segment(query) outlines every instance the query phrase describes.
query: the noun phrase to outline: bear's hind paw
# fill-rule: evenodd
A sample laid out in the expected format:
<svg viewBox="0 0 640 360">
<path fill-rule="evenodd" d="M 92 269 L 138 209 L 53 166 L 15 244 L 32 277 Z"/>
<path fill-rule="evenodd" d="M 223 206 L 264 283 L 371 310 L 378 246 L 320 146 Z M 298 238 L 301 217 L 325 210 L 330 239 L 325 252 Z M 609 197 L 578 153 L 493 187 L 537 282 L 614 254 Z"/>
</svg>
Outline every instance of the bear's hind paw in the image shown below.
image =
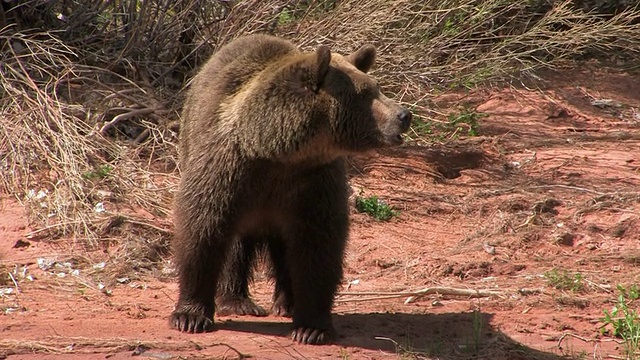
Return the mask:
<svg viewBox="0 0 640 360">
<path fill-rule="evenodd" d="M 220 299 L 217 301 L 216 312 L 219 316 L 225 316 L 234 314 L 237 315 L 245 315 L 261 317 L 268 315 L 267 311 L 260 306 L 254 303 L 251 299 L 247 298 L 230 299 Z"/>
</svg>

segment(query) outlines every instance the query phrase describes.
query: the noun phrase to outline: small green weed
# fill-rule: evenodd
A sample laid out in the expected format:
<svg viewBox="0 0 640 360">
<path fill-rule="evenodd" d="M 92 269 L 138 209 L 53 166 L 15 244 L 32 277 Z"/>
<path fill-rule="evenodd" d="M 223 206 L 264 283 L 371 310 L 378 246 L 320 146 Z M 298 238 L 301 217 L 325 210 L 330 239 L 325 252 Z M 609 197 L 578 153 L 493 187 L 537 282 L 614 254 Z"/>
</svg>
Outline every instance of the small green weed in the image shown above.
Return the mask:
<svg viewBox="0 0 640 360">
<path fill-rule="evenodd" d="M 617 300 L 617 304 L 612 307 L 611 311 L 603 310 L 605 316 L 601 320 L 605 325 L 600 329 L 603 334 L 608 332 L 612 335 L 623 339 L 623 346 L 627 359 L 638 359 L 638 353 L 640 349 L 640 318 L 637 312 L 628 306 L 640 297 L 639 287 L 635 284 L 628 289 L 619 284 L 617 287 L 620 293 Z"/>
<path fill-rule="evenodd" d="M 372 196 L 368 197 L 357 196 L 355 206 L 356 204 L 356 210 L 361 213 L 366 213 L 371 216 L 380 221 L 388 221 L 393 217 L 398 215 L 398 212 L 392 209 L 387 203 L 380 199 L 376 196 Z"/>
<path fill-rule="evenodd" d="M 444 346 L 441 342 L 437 342 L 434 346 L 438 348 L 435 352 L 428 349 L 419 349 L 415 348 L 413 339 L 409 333 L 402 338 L 401 343 L 391 338 L 383 337 L 376 337 L 377 340 L 381 340 L 388 341 L 394 344 L 395 348 L 395 352 L 398 360 L 408 360 L 421 359 L 429 357 L 433 354 L 442 353 Z"/>
<path fill-rule="evenodd" d="M 465 106 L 460 112 L 452 113 L 448 115 L 447 120 L 443 122 L 426 120 L 418 115 L 414 116 L 412 124 L 412 129 L 415 134 L 421 137 L 426 137 L 433 141 L 442 141 L 459 138 L 460 135 L 467 136 L 478 136 L 479 132 L 479 120 L 487 115 L 476 111 Z"/>
<path fill-rule="evenodd" d="M 485 67 L 480 67 L 476 69 L 472 72 L 462 75 L 457 79 L 454 80 L 449 84 L 449 88 L 453 90 L 462 88 L 469 90 L 476 88 L 480 84 L 489 79 L 496 73 L 496 69 L 492 67 L 487 66 Z"/>
<path fill-rule="evenodd" d="M 104 165 L 94 169 L 93 171 L 89 171 L 82 174 L 82 177 L 87 180 L 100 179 L 106 178 L 113 170 L 113 167 L 112 167 L 108 165 Z"/>
<path fill-rule="evenodd" d="M 468 13 L 465 11 L 461 11 L 455 12 L 446 18 L 446 19 L 442 25 L 442 34 L 448 36 L 452 37 L 460 33 L 464 30 L 464 26 L 462 26 L 468 18 Z"/>
<path fill-rule="evenodd" d="M 454 136 L 461 132 L 466 135 L 471 136 L 478 136 L 478 129 L 479 125 L 478 120 L 487 115 L 475 111 L 465 107 L 464 110 L 457 114 L 453 113 L 448 115 L 448 127 L 454 131 Z"/>
<path fill-rule="evenodd" d="M 290 23 L 295 20 L 295 18 L 291 11 L 286 8 L 282 10 L 278 16 L 278 25 L 285 25 Z"/>
<path fill-rule="evenodd" d="M 473 319 L 472 317 L 473 323 L 473 345 L 472 343 L 473 352 L 476 353 L 480 350 L 480 346 L 482 341 L 482 336 L 484 325 L 484 320 L 481 312 L 478 308 L 473 311 Z"/>
<path fill-rule="evenodd" d="M 640 298 L 640 288 L 637 284 L 633 284 L 627 289 L 621 285 L 616 286 L 621 293 L 621 294 L 628 298 L 632 300 L 636 300 Z"/>
<path fill-rule="evenodd" d="M 421 136 L 433 135 L 434 131 L 434 127 L 436 123 L 426 120 L 422 117 L 415 113 L 415 111 L 411 111 L 414 114 L 411 127 L 415 133 Z"/>
<path fill-rule="evenodd" d="M 580 292 L 584 290 L 583 276 L 579 272 L 573 273 L 566 270 L 561 271 L 555 268 L 551 270 L 544 273 L 544 277 L 546 278 L 549 285 L 557 289 L 562 290 L 569 290 L 575 292 Z"/>
<path fill-rule="evenodd" d="M 321 0 L 319 1 L 301 1 L 293 2 L 282 9 L 278 15 L 277 21 L 277 25 L 281 26 L 293 23 L 299 21 L 304 17 L 308 15 L 318 15 L 329 12 L 334 10 L 337 4 L 337 0 Z"/>
</svg>

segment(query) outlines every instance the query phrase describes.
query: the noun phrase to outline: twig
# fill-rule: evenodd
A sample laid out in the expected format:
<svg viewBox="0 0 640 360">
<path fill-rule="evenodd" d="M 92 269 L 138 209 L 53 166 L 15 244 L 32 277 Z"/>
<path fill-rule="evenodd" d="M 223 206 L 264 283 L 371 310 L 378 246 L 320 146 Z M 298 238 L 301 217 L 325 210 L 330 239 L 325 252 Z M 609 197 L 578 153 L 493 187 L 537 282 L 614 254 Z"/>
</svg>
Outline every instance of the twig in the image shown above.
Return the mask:
<svg viewBox="0 0 640 360">
<path fill-rule="evenodd" d="M 145 108 L 141 109 L 135 109 L 130 111 L 126 113 L 120 114 L 116 116 L 110 121 L 106 123 L 102 126 L 100 130 L 100 134 L 105 135 L 107 130 L 111 128 L 121 121 L 135 116 L 146 115 L 153 113 L 156 110 L 149 108 Z"/>
<path fill-rule="evenodd" d="M 135 220 L 132 218 L 125 216 L 123 216 L 123 217 L 125 221 L 135 225 L 138 225 L 150 228 L 162 233 L 166 235 L 170 235 L 171 231 L 161 228 L 149 223 Z"/>
<path fill-rule="evenodd" d="M 564 339 L 568 336 L 578 339 L 585 342 L 597 342 L 597 340 L 584 338 L 575 334 L 569 333 L 563 333 L 559 339 L 558 342 L 557 346 L 560 350 L 562 348 L 561 345 Z"/>
<path fill-rule="evenodd" d="M 12 350 L 13 354 L 26 353 L 74 353 L 83 354 L 94 353 L 96 349 L 106 349 L 110 351 L 125 351 L 137 346 L 144 345 L 151 349 L 162 350 L 171 350 L 175 351 L 201 349 L 211 347 L 221 346 L 226 347 L 236 353 L 239 359 L 246 359 L 252 356 L 241 352 L 229 344 L 223 343 L 200 344 L 193 341 L 176 342 L 156 341 L 143 341 L 121 338 L 101 339 L 97 339 L 82 337 L 60 337 L 56 336 L 39 341 L 9 340 L 0 340 L 0 350 Z"/>
<path fill-rule="evenodd" d="M 590 285 L 598 288 L 608 293 L 610 293 L 612 292 L 611 287 L 610 285 L 604 284 L 599 284 L 594 282 L 587 279 L 583 279 L 584 281 Z"/>
<path fill-rule="evenodd" d="M 400 348 L 400 344 L 399 346 L 398 342 L 391 338 L 379 336 L 374 337 L 375 340 L 381 340 L 388 341 L 394 344 L 396 348 Z"/>
<path fill-rule="evenodd" d="M 15 278 L 11 272 L 7 272 L 14 285 L 16 292 L 16 297 L 19 293 L 20 295 L 20 290 L 17 281 L 16 282 Z"/>
<path fill-rule="evenodd" d="M 532 188 L 548 188 L 553 187 L 562 188 L 581 191 L 592 193 L 599 195 L 605 195 L 608 193 L 604 193 L 597 191 L 585 188 L 573 186 L 558 184 L 550 184 L 548 185 L 532 186 Z"/>
<path fill-rule="evenodd" d="M 435 294 L 449 296 L 462 296 L 474 298 L 479 298 L 497 296 L 503 296 L 504 292 L 489 290 L 484 290 L 462 289 L 443 287 L 429 287 L 417 291 L 401 292 L 342 292 L 337 295 L 344 296 L 372 296 L 374 297 L 359 298 L 337 299 L 336 302 L 357 302 L 378 300 L 408 297 L 404 303 L 407 304 L 415 301 L 426 295 Z"/>
<path fill-rule="evenodd" d="M 81 224 L 82 223 L 81 219 L 76 221 L 70 221 L 53 224 L 44 227 L 30 232 L 26 234 L 25 233 L 25 238 L 30 239 L 34 238 L 37 234 L 53 229 L 66 226 L 73 225 Z"/>
</svg>

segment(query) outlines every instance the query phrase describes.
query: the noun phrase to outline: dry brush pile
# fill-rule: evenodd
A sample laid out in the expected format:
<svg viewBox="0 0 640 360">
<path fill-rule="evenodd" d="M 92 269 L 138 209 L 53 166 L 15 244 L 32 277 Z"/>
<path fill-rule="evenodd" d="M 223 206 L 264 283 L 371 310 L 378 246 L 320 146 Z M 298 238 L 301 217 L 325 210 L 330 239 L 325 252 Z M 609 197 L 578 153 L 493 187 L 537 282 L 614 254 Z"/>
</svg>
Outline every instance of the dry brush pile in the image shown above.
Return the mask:
<svg viewBox="0 0 640 360">
<path fill-rule="evenodd" d="M 312 0 L 286 1 L 282 0 L 208 1 L 190 0 L 50 1 L 6 2 L 0 17 L 0 151 L 1 189 L 28 204 L 33 235 L 49 239 L 69 236 L 91 247 L 116 241 L 126 253 L 158 260 L 169 238 L 171 200 L 177 177 L 175 141 L 183 91 L 190 77 L 214 50 L 234 37 L 253 32 L 266 32 L 286 36 L 308 50 L 320 43 L 329 44 L 337 51 L 347 52 L 366 42 L 375 44 L 379 50 L 378 75 L 388 90 L 423 116 L 429 116 L 429 95 L 450 87 L 472 87 L 490 80 L 517 79 L 542 67 L 553 67 L 585 57 L 603 56 L 623 63 L 640 55 L 640 6 L 620 1 L 613 6 L 590 5 L 588 1 L 426 0 Z"/>
</svg>

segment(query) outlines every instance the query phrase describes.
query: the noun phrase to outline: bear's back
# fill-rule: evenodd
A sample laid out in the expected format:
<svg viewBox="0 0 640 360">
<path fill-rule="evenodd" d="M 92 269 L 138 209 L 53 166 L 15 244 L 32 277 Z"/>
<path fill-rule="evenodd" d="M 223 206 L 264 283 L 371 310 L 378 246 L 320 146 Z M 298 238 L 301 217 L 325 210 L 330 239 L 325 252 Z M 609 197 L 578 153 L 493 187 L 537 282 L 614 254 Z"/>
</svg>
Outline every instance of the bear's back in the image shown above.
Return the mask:
<svg viewBox="0 0 640 360">
<path fill-rule="evenodd" d="M 241 90 L 243 86 L 249 82 L 271 64 L 288 55 L 300 53 L 297 47 L 286 40 L 266 35 L 252 35 L 237 39 L 217 51 L 194 78 L 186 99 L 182 116 L 180 130 L 180 156 L 184 159 L 188 158 L 192 145 L 207 143 L 196 139 L 205 136 L 213 136 L 207 129 L 214 131 L 219 120 L 219 111 L 221 103 Z"/>
</svg>

